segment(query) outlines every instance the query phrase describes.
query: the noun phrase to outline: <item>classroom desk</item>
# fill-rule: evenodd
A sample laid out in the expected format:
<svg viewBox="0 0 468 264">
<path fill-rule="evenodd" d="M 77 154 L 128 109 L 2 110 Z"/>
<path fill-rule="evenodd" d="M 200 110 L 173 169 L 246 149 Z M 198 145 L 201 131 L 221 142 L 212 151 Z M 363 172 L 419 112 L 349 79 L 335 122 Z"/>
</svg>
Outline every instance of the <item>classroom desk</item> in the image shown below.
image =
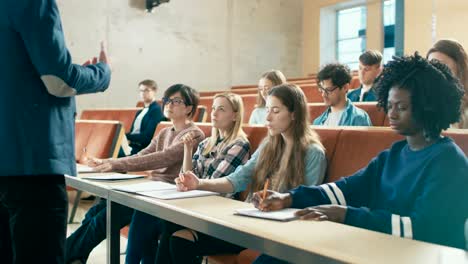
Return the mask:
<svg viewBox="0 0 468 264">
<path fill-rule="evenodd" d="M 242 246 L 262 251 L 270 255 L 296 263 L 422 263 L 426 264 L 437 263 L 468 263 L 468 251 L 400 238 L 380 233 L 344 225 L 331 222 L 300 221 L 298 220 L 284 223 L 233 215 L 233 210 L 252 206 L 245 203 L 217 196 L 212 196 L 175 200 L 161 200 L 115 191 L 108 188 L 108 263 L 118 263 L 119 247 L 119 228 L 112 225 L 113 216 L 118 214 L 112 204 L 118 203 L 173 222 Z M 95 182 L 88 181 L 78 184 L 81 179 L 73 179 L 74 187 L 89 187 Z M 138 182 L 133 180 L 124 182 L 113 183 L 110 185 L 117 185 Z M 103 185 L 103 181 L 95 184 Z"/>
</svg>

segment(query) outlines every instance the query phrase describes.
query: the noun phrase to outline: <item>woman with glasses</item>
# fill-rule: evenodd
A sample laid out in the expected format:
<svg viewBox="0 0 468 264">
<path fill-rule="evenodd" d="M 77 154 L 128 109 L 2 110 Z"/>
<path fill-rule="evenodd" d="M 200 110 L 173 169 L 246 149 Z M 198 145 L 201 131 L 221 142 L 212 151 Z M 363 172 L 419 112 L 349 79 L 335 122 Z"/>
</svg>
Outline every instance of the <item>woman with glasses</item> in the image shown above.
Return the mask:
<svg viewBox="0 0 468 264">
<path fill-rule="evenodd" d="M 191 171 L 202 178 L 209 179 L 214 179 L 221 178 L 233 172 L 240 165 L 244 164 L 249 158 L 250 145 L 242 128 L 243 118 L 243 105 L 242 98 L 238 95 L 231 93 L 224 93 L 215 95 L 211 113 L 212 130 L 211 137 L 207 138 L 199 144 L 195 153 L 193 152 L 194 146 L 198 146 L 193 134 L 186 134 L 183 139 L 184 145 L 184 154 L 183 171 Z M 184 227 L 167 222 L 150 215 L 140 212 L 135 212 L 130 229 L 127 249 L 126 264 L 141 263 L 149 263 L 153 264 L 155 261 L 156 252 L 168 252 L 168 240 L 171 234 L 176 230 L 185 229 Z M 157 263 L 170 263 L 167 254 L 158 254 L 158 259 Z M 243 249 L 239 247 L 231 244 L 229 249 L 237 252 Z M 159 246 L 158 239 L 160 237 Z"/>
<path fill-rule="evenodd" d="M 175 179 L 180 171 L 183 161 L 184 148 L 183 137 L 190 133 L 197 144 L 204 139 L 204 133 L 192 123 L 192 118 L 198 105 L 199 95 L 197 91 L 190 87 L 182 84 L 177 84 L 170 87 L 165 91 L 163 100 L 164 106 L 164 115 L 172 121 L 172 126 L 161 130 L 158 134 L 151 142 L 149 146 L 136 154 L 128 157 L 115 159 L 101 159 L 91 158 L 89 164 L 98 172 L 119 172 L 151 170 L 150 177 L 151 180 L 173 183 Z M 101 202 L 91 208 L 86 215 L 80 227 L 67 239 L 66 246 L 67 263 L 77 260 L 85 263 L 92 249 L 105 239 L 106 235 L 106 202 L 101 199 Z M 116 218 L 121 228 L 127 225 L 132 221 L 133 209 L 128 208 L 121 206 L 121 215 Z"/>
<path fill-rule="evenodd" d="M 250 117 L 249 122 L 250 125 L 254 125 L 258 124 L 263 126 L 266 122 L 267 111 L 265 106 L 266 102 L 266 98 L 269 90 L 273 87 L 282 84 L 286 83 L 286 79 L 282 72 L 278 70 L 271 70 L 262 74 L 261 78 L 258 83 L 257 106 L 253 111 Z"/>
</svg>

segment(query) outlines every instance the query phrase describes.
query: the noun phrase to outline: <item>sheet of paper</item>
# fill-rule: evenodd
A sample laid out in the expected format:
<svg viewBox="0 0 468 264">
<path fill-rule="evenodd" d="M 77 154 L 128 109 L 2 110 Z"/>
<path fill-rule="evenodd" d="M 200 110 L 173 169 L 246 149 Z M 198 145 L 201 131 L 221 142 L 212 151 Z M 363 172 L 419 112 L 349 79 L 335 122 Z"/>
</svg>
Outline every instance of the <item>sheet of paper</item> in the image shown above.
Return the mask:
<svg viewBox="0 0 468 264">
<path fill-rule="evenodd" d="M 80 177 L 83 179 L 94 180 L 126 180 L 133 179 L 144 178 L 144 175 L 140 175 L 124 174 L 106 174 L 102 175 L 96 175 Z"/>
<path fill-rule="evenodd" d="M 197 190 L 188 191 L 184 192 L 177 191 L 177 190 L 174 185 L 174 188 L 172 189 L 154 191 L 138 192 L 138 194 L 142 195 L 159 199 L 169 200 L 172 199 L 179 199 L 195 197 L 206 196 L 215 195 L 219 195 L 219 193 L 207 191 Z"/>
<path fill-rule="evenodd" d="M 259 210 L 255 208 L 247 208 L 245 209 L 241 209 L 235 210 L 234 214 L 239 215 L 253 217 L 273 220 L 280 221 L 289 221 L 299 218 L 295 216 L 295 212 L 299 211 L 300 209 L 291 208 L 281 209 L 283 210 L 264 212 Z"/>
<path fill-rule="evenodd" d="M 143 192 L 148 191 L 152 191 L 176 189 L 175 185 L 163 182 L 157 181 L 149 181 L 147 182 L 137 183 L 114 187 L 115 190 L 132 193 Z"/>
<path fill-rule="evenodd" d="M 78 164 L 76 164 L 77 172 L 80 173 L 92 173 L 97 172 L 93 170 L 93 168 L 86 165 L 76 163 Z"/>
</svg>

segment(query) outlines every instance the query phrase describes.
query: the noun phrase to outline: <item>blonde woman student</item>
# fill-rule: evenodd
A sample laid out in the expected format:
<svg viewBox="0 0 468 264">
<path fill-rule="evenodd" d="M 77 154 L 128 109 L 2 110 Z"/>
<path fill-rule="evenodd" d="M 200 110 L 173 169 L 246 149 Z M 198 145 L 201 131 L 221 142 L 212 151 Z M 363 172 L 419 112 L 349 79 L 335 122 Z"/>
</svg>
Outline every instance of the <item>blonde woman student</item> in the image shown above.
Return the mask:
<svg viewBox="0 0 468 264">
<path fill-rule="evenodd" d="M 208 179 L 212 179 L 221 178 L 235 171 L 238 166 L 244 164 L 249 158 L 250 145 L 242 128 L 243 118 L 243 103 L 240 96 L 232 93 L 223 93 L 215 96 L 213 103 L 211 114 L 212 126 L 212 133 L 211 137 L 207 138 L 199 144 L 194 138 L 194 134 L 187 134 L 183 137 L 184 147 L 183 164 L 182 171 L 191 171 L 201 178 Z M 160 248 L 162 252 L 169 252 L 164 248 L 169 244 L 166 242 L 168 237 L 167 232 L 164 232 L 166 226 L 172 230 L 177 229 L 184 229 L 184 227 L 174 226 L 150 215 L 140 212 L 135 212 L 130 230 L 127 250 L 126 263 L 130 264 L 135 263 L 154 263 L 157 249 Z M 166 261 L 157 261 L 161 263 L 170 263 Z M 158 247 L 158 237 L 161 238 Z M 198 145 L 194 154 L 193 149 Z"/>
<path fill-rule="evenodd" d="M 267 179 L 271 182 L 271 190 L 287 190 L 292 187 L 296 187 L 302 184 L 309 185 L 315 185 L 323 181 L 326 168 L 325 152 L 317 134 L 308 124 L 308 115 L 306 99 L 301 89 L 297 85 L 284 84 L 273 88 L 269 91 L 266 102 L 267 115 L 266 120 L 266 125 L 268 129 L 268 136 L 246 164 L 237 168 L 235 172 L 223 178 L 217 179 L 201 179 L 189 172 L 182 174 L 176 181 L 179 190 L 183 191 L 197 189 L 215 191 L 225 193 L 244 191 L 249 183 L 250 185 L 248 201 L 252 193 L 262 189 Z M 229 243 L 198 233 L 187 230 L 181 230 L 174 233 L 170 239 L 170 251 L 172 263 L 192 263 L 201 256 L 224 253 L 237 253 Z"/>
<path fill-rule="evenodd" d="M 270 89 L 275 86 L 286 83 L 286 79 L 284 75 L 281 71 L 277 70 L 271 70 L 262 74 L 262 75 L 258 83 L 257 106 L 253 111 L 251 115 L 249 120 L 249 124 L 254 125 L 258 124 L 263 125 L 266 123 L 266 118 L 267 114 L 265 105 L 266 103 L 266 98 Z"/>
</svg>

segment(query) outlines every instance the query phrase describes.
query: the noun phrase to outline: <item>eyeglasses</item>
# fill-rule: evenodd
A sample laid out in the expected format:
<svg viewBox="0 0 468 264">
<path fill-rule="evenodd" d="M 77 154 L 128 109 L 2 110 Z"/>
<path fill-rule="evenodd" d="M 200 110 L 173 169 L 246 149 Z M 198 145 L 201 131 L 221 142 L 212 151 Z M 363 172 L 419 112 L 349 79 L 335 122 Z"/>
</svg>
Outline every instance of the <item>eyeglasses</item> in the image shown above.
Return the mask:
<svg viewBox="0 0 468 264">
<path fill-rule="evenodd" d="M 327 95 L 331 93 L 337 89 L 341 87 L 338 86 L 332 86 L 328 88 L 322 87 L 321 83 L 320 85 L 319 83 L 318 86 L 319 91 L 325 93 Z"/>
<path fill-rule="evenodd" d="M 186 104 L 183 99 L 179 98 L 170 99 L 170 98 L 165 97 L 161 100 L 163 100 L 163 104 L 171 104 L 175 106 L 179 105 Z"/>
</svg>

